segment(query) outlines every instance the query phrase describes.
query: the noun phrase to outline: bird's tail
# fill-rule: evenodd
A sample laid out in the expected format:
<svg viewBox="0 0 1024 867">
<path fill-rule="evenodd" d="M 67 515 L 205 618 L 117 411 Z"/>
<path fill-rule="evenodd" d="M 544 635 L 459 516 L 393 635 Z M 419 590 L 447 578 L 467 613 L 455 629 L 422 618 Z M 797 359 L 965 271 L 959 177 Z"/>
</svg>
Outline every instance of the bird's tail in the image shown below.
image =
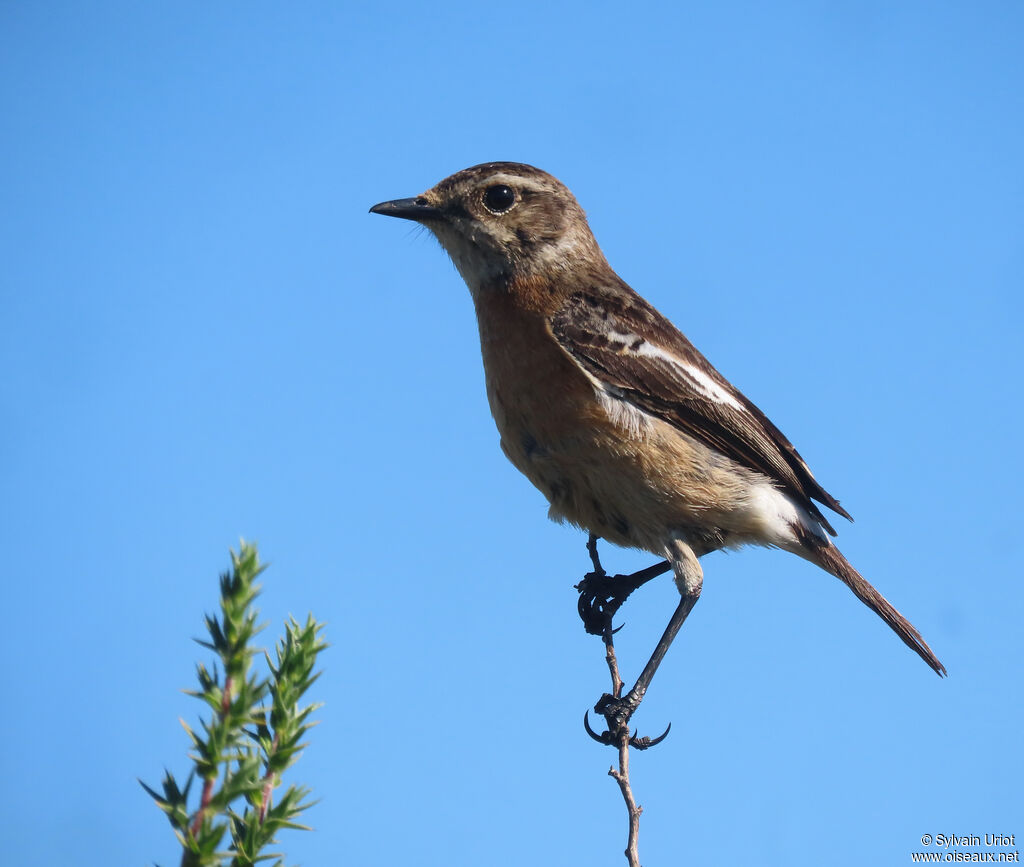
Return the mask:
<svg viewBox="0 0 1024 867">
<path fill-rule="evenodd" d="M 887 623 L 892 630 L 940 676 L 946 676 L 946 669 L 914 626 L 898 611 L 864 578 L 852 566 L 835 546 L 829 542 L 815 538 L 813 544 L 805 544 L 805 549 L 810 549 L 813 559 L 827 571 L 845 583 L 859 599 Z"/>
</svg>

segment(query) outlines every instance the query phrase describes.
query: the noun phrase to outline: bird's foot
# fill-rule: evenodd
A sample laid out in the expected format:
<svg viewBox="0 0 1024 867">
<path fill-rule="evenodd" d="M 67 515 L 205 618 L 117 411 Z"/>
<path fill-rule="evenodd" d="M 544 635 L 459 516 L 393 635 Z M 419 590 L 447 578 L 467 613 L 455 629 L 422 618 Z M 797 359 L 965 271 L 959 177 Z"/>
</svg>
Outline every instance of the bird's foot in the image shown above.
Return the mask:
<svg viewBox="0 0 1024 867">
<path fill-rule="evenodd" d="M 604 716 L 608 729 L 600 734 L 594 731 L 589 722 L 589 712 L 585 713 L 584 726 L 589 736 L 599 743 L 620 748 L 624 742 L 639 750 L 645 750 L 662 742 L 671 730 L 671 722 L 662 734 L 654 738 L 646 736 L 640 738 L 634 733 L 630 733 L 628 723 L 641 701 L 631 693 L 624 698 L 618 698 L 606 693 L 599 699 L 594 708 L 595 712 Z"/>
<path fill-rule="evenodd" d="M 605 627 L 630 594 L 650 579 L 642 573 L 610 576 L 602 570 L 587 573 L 581 582 L 574 586 L 579 593 L 578 611 L 587 633 L 600 636 L 604 634 Z"/>
</svg>

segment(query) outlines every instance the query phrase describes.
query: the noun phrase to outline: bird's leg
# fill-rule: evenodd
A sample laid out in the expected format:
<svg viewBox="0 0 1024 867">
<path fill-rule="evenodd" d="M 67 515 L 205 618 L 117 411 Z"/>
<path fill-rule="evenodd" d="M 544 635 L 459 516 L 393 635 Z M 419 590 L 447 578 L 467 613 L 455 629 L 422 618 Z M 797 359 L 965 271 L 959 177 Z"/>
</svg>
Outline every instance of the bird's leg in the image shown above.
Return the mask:
<svg viewBox="0 0 1024 867">
<path fill-rule="evenodd" d="M 595 711 L 605 717 L 609 730 L 602 736 L 595 735 L 585 721 L 589 733 L 599 741 L 613 744 L 618 742 L 623 732 L 628 732 L 628 723 L 643 699 L 654 675 L 685 620 L 700 596 L 703 580 L 703 572 L 697 557 L 689 546 L 679 540 L 673 540 L 666 546 L 675 575 L 675 580 L 681 595 L 681 599 L 652 655 L 631 690 L 624 697 L 604 693 L 595 706 Z M 668 733 L 668 728 L 665 733 L 656 739 L 631 737 L 630 742 L 635 746 L 642 749 L 661 741 Z M 607 645 L 611 635 L 606 635 Z"/>
<path fill-rule="evenodd" d="M 597 536 L 590 534 L 587 546 L 595 570 L 587 573 L 581 582 L 574 587 L 579 591 L 578 612 L 588 634 L 603 635 L 607 624 L 633 591 L 672 567 L 666 560 L 632 574 L 608 576 L 601 565 L 597 550 Z"/>
</svg>

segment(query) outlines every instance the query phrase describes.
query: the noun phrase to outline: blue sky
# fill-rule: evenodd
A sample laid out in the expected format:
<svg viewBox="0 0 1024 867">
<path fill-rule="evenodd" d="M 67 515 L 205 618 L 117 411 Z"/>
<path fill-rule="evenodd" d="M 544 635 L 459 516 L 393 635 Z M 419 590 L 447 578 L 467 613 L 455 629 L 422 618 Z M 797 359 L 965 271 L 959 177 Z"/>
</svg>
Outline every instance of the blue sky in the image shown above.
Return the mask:
<svg viewBox="0 0 1024 867">
<path fill-rule="evenodd" d="M 529 162 L 556 174 L 577 194 L 612 265 L 776 421 L 857 520 L 838 539 L 848 558 L 920 628 L 951 674 L 939 680 L 836 581 L 792 556 L 757 549 L 705 558 L 706 588 L 635 721 L 646 734 L 674 722 L 666 744 L 633 760 L 644 864 L 907 864 L 923 833 L 1022 834 L 1020 302 L 1024 264 L 1024 14 L 1019 3 L 909 3 L 531 4 L 3 4 L 0 8 L 0 461 L 0 543 L 5 601 L 2 742 L 6 860 L 14 865 L 177 863 L 172 832 L 134 780 L 187 769 L 180 717 L 194 722 L 200 707 L 188 697 L 203 619 L 238 537 L 257 540 L 270 567 L 261 601 L 269 643 L 288 613 L 328 620 L 321 722 L 295 775 L 322 799 L 308 817 L 317 832 L 282 837 L 291 864 L 623 863 L 625 812 L 607 769 L 614 755 L 585 738 L 580 717 L 607 687 L 601 645 L 579 627 L 572 586 L 588 567 L 582 535 L 546 521 L 544 500 L 502 457 L 485 399 L 471 301 L 448 259 L 425 233 L 366 213 L 376 201 L 417 194 L 456 169 L 497 158 Z M 638 672 L 678 597 L 665 577 L 628 602 L 618 648 L 626 677 Z M 624 572 L 650 562 L 635 552 L 604 550 L 606 566 Z"/>
</svg>

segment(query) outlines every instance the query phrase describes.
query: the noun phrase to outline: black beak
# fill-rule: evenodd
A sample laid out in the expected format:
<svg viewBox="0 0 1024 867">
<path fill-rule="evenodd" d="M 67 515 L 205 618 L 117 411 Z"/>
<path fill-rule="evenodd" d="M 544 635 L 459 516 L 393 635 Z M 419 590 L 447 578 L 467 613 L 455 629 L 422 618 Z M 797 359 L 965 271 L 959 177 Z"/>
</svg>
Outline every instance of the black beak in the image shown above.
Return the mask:
<svg viewBox="0 0 1024 867">
<path fill-rule="evenodd" d="M 419 221 L 440 219 L 443 215 L 439 209 L 431 205 L 422 197 L 415 197 L 382 202 L 370 208 L 370 213 Z"/>
</svg>

